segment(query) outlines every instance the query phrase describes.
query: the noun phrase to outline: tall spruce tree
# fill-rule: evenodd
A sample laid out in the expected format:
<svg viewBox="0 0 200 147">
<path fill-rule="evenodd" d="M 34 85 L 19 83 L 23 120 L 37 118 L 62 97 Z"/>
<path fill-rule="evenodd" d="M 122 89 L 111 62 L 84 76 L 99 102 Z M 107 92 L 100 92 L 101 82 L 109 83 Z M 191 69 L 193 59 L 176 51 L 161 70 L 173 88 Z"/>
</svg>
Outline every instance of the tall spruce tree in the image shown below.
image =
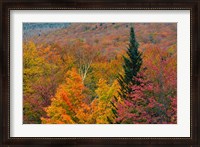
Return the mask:
<svg viewBox="0 0 200 147">
<path fill-rule="evenodd" d="M 118 81 L 120 85 L 120 89 L 119 94 L 122 98 L 126 99 L 127 93 L 128 95 L 131 91 L 130 84 L 138 84 L 136 85 L 140 84 L 134 80 L 133 77 L 136 77 L 138 72 L 139 72 L 140 68 L 142 64 L 142 61 L 141 54 L 138 50 L 138 46 L 139 46 L 138 42 L 136 40 L 134 29 L 135 28 L 131 27 L 130 32 L 130 40 L 129 47 L 127 49 L 127 56 L 123 56 L 124 62 L 123 68 L 124 70 L 124 75 L 120 74 L 119 73 Z"/>
</svg>

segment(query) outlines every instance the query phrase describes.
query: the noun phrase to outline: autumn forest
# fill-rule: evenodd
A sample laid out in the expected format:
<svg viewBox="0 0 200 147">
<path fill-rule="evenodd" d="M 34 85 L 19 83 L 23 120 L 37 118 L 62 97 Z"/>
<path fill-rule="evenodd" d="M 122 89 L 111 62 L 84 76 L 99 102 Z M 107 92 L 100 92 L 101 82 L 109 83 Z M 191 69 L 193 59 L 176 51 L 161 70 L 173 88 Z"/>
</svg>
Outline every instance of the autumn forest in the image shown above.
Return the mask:
<svg viewBox="0 0 200 147">
<path fill-rule="evenodd" d="M 26 124 L 176 124 L 177 122 L 177 23 L 23 23 L 23 123 Z"/>
</svg>

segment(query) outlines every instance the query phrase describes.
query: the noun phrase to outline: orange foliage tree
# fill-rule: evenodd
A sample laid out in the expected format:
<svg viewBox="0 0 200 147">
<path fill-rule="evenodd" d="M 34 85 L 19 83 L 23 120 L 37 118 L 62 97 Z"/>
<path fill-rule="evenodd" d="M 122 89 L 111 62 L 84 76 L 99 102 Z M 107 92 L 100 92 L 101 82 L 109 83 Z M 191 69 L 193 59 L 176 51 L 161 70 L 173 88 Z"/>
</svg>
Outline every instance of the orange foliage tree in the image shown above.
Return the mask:
<svg viewBox="0 0 200 147">
<path fill-rule="evenodd" d="M 51 100 L 52 101 L 50 106 L 45 108 L 46 114 L 47 112 L 47 116 L 46 118 L 44 117 L 40 119 L 42 119 L 42 123 L 62 123 L 66 124 L 75 123 L 87 123 L 89 108 L 84 101 L 85 96 L 83 93 L 85 87 L 83 85 L 81 76 L 76 72 L 78 71 L 74 68 L 66 73 L 66 81 L 58 87 L 57 91 L 55 95 Z"/>
</svg>

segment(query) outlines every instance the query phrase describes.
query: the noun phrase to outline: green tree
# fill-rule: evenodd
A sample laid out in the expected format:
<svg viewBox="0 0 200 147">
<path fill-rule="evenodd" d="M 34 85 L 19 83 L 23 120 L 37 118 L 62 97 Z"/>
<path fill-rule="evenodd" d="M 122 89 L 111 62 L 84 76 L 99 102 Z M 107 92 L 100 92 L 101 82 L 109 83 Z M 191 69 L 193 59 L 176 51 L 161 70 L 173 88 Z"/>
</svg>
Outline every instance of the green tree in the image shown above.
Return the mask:
<svg viewBox="0 0 200 147">
<path fill-rule="evenodd" d="M 141 54 L 138 50 L 138 46 L 139 46 L 138 42 L 136 40 L 135 33 L 133 27 L 131 27 L 130 32 L 130 41 L 126 56 L 123 56 L 124 62 L 123 68 L 124 72 L 123 74 L 119 74 L 118 80 L 120 87 L 119 95 L 123 98 L 126 99 L 127 93 L 128 95 L 131 91 L 130 84 L 134 85 L 136 84 L 138 85 L 139 83 L 133 79 L 136 77 L 138 72 L 139 72 L 140 68 L 142 64 L 142 61 Z"/>
</svg>

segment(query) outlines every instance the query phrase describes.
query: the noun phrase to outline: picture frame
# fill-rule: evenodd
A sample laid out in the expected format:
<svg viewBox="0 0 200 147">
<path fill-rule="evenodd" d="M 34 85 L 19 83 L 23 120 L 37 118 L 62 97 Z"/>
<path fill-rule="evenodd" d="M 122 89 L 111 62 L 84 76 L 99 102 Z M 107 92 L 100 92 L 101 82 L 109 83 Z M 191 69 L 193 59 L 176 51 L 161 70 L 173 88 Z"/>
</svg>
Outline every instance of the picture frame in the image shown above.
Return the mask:
<svg viewBox="0 0 200 147">
<path fill-rule="evenodd" d="M 1 2 L 1 42 L 2 40 L 1 47 L 1 88 L 0 86 L 1 93 L 0 106 L 1 104 L 0 115 L 1 119 L 0 120 L 0 141 L 2 145 L 74 145 L 147 145 L 145 146 L 152 145 L 158 146 L 165 145 L 175 146 L 179 145 L 196 146 L 200 145 L 198 140 L 200 139 L 199 133 L 200 129 L 199 125 L 200 121 L 199 114 L 200 114 L 199 85 L 200 81 L 199 76 L 199 51 L 200 45 L 198 40 L 200 37 L 200 22 L 199 24 L 200 16 L 200 0 L 176 0 L 172 1 L 170 0 L 166 1 L 162 0 L 153 0 L 150 2 L 145 0 L 135 1 L 128 1 L 116 0 L 118 1 L 110 0 L 107 1 L 103 0 L 98 0 L 92 1 L 86 0 L 74 1 L 76 0 L 64 1 L 59 1 L 55 2 L 52 0 L 46 0 L 40 1 L 34 0 L 30 1 L 26 0 L 16 1 L 18 0 L 10 1 L 5 1 L 5 0 Z M 190 137 L 36 137 L 11 137 L 9 133 L 13 130 L 10 127 L 10 118 L 13 116 L 9 113 L 12 106 L 10 96 L 11 89 L 10 88 L 12 84 L 10 78 L 11 70 L 10 61 L 12 60 L 10 57 L 11 53 L 10 46 L 11 31 L 10 22 L 10 14 L 11 10 L 34 10 L 38 11 L 43 10 L 81 10 L 85 11 L 88 10 L 98 10 L 102 11 L 107 10 L 119 10 L 121 11 L 130 10 L 189 10 L 190 12 L 190 59 L 190 85 L 190 131 Z"/>
</svg>

